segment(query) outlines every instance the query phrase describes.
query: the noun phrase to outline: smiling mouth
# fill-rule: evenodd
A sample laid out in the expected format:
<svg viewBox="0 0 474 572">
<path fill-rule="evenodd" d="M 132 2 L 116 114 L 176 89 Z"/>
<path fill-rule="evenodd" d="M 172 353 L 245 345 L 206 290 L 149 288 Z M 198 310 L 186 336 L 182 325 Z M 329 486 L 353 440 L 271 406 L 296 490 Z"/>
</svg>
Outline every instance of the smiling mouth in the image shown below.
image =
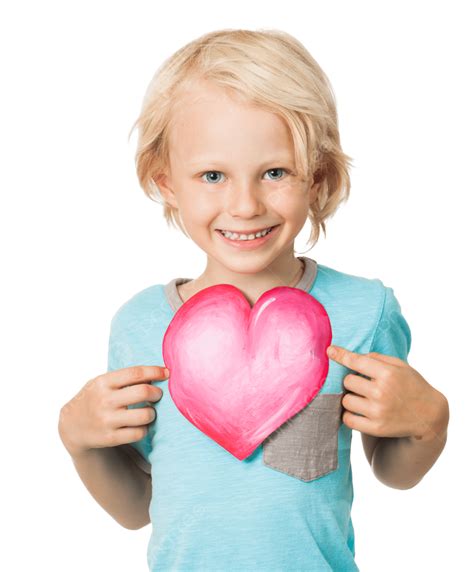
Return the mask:
<svg viewBox="0 0 474 572">
<path fill-rule="evenodd" d="M 227 238 L 233 240 L 239 240 L 243 241 L 256 239 L 261 238 L 272 232 L 275 228 L 280 225 L 275 225 L 270 227 L 265 228 L 258 231 L 245 233 L 216 229 L 220 233 Z"/>
</svg>

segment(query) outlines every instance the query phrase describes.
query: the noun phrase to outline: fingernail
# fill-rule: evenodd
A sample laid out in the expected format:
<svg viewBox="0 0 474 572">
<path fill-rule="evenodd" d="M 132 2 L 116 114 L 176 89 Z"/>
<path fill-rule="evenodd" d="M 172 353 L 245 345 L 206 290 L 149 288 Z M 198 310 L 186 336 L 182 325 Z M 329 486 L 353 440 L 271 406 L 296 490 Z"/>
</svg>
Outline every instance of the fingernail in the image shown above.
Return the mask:
<svg viewBox="0 0 474 572">
<path fill-rule="evenodd" d="M 164 368 L 164 375 L 167 377 L 169 377 L 169 373 L 170 373 L 168 368 Z"/>
<path fill-rule="evenodd" d="M 329 346 L 327 350 L 327 355 L 330 357 L 334 357 L 336 354 L 336 350 L 333 346 Z"/>
</svg>

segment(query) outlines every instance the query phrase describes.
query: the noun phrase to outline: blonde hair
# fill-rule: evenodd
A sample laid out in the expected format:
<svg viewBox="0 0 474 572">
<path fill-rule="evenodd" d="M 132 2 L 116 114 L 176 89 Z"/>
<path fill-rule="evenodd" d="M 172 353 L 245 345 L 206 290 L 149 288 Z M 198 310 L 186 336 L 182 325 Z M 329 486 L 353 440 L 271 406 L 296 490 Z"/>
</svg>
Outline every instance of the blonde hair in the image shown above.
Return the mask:
<svg viewBox="0 0 474 572">
<path fill-rule="evenodd" d="M 289 126 L 294 145 L 296 167 L 303 179 L 321 183 L 315 201 L 310 205 L 308 217 L 311 223 L 311 234 L 307 242 L 311 249 L 319 238 L 321 228 L 326 236 L 325 220 L 334 214 L 342 201 L 347 201 L 350 189 L 349 171 L 352 160 L 341 148 L 335 97 L 329 80 L 319 65 L 302 44 L 288 33 L 278 30 L 266 30 L 223 29 L 205 34 L 185 45 L 164 61 L 155 73 L 146 91 L 140 114 L 132 127 L 129 137 L 137 126 L 139 131 L 135 162 L 139 183 L 147 196 L 163 204 L 165 219 L 187 235 L 177 210 L 163 200 L 156 182 L 157 177 L 168 170 L 169 149 L 168 144 L 174 108 L 181 92 L 192 90 L 194 81 L 207 80 L 241 97 L 245 101 L 255 104 L 282 117 Z"/>
</svg>

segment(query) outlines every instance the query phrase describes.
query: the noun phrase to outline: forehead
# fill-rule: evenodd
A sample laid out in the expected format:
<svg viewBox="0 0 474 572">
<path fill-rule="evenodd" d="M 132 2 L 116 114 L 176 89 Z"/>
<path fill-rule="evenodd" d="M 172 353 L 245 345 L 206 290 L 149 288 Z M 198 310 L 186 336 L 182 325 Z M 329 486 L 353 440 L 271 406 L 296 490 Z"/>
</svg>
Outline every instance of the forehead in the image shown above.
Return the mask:
<svg viewBox="0 0 474 572">
<path fill-rule="evenodd" d="M 206 150 L 229 158 L 229 154 L 238 155 L 244 152 L 258 154 L 265 149 L 265 154 L 273 152 L 293 154 L 293 144 L 290 130 L 285 120 L 278 115 L 244 99 L 241 95 L 209 83 L 201 83 L 181 95 L 175 105 L 170 131 L 170 152 L 188 160 Z"/>
<path fill-rule="evenodd" d="M 229 88 L 227 89 L 210 81 L 200 80 L 195 80 L 190 82 L 176 94 L 176 101 L 174 107 L 174 116 L 179 117 L 192 108 L 209 106 L 233 108 L 237 105 L 250 105 L 243 95 Z"/>
</svg>

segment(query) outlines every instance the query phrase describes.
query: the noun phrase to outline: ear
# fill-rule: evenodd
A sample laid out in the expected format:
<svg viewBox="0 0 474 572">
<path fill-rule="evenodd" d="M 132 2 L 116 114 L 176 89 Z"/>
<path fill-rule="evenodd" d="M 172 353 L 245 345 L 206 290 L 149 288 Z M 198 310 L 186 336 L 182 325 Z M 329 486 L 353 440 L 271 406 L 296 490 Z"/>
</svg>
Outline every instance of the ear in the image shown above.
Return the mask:
<svg viewBox="0 0 474 572">
<path fill-rule="evenodd" d="M 316 171 L 313 176 L 313 181 L 312 185 L 309 190 L 309 203 L 312 204 L 316 201 L 317 196 L 322 183 L 322 177 L 320 171 Z"/>
<path fill-rule="evenodd" d="M 316 200 L 321 183 L 320 182 L 316 182 L 310 187 L 309 192 L 309 204 L 313 204 Z"/>
<path fill-rule="evenodd" d="M 161 173 L 152 177 L 166 203 L 173 207 L 177 209 L 178 206 L 175 193 L 172 188 L 167 174 Z"/>
</svg>

